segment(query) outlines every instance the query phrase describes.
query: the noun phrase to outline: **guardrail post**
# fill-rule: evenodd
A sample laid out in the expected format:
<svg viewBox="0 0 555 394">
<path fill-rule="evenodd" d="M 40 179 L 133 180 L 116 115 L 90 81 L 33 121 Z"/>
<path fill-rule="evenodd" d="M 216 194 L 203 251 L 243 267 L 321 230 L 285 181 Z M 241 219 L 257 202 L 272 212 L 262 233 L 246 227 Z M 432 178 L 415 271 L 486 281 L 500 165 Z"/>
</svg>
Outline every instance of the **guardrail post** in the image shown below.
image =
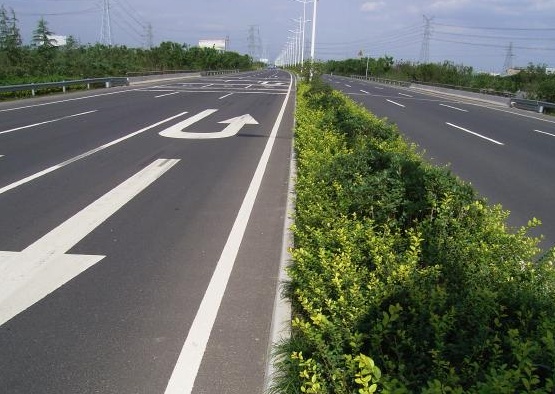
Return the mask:
<svg viewBox="0 0 555 394">
<path fill-rule="evenodd" d="M 66 93 L 66 85 L 63 85 L 62 87 L 63 93 Z"/>
<path fill-rule="evenodd" d="M 33 96 L 35 96 L 36 92 L 35 93 L 35 89 L 31 89 L 32 95 Z"/>
<path fill-rule="evenodd" d="M 111 86 L 111 81 L 106 81 L 105 83 L 105 87 L 108 88 L 112 87 Z"/>
</svg>

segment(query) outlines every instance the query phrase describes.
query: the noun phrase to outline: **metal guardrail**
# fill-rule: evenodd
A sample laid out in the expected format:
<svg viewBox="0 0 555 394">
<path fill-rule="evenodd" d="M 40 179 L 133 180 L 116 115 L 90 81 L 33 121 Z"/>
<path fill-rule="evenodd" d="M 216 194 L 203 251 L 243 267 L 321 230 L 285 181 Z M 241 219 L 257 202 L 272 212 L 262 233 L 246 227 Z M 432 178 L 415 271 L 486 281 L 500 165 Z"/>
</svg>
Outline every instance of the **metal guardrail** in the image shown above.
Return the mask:
<svg viewBox="0 0 555 394">
<path fill-rule="evenodd" d="M 201 75 L 204 76 L 218 75 L 231 74 L 238 73 L 241 71 L 237 69 L 232 69 L 234 70 L 215 70 L 213 71 L 209 70 L 205 71 L 201 71 Z"/>
<path fill-rule="evenodd" d="M 530 100 L 517 98 L 511 98 L 510 102 L 510 106 L 522 109 L 535 111 L 539 113 L 543 113 L 546 108 L 551 109 L 555 109 L 555 103 L 534 100 Z"/>
<path fill-rule="evenodd" d="M 350 78 L 371 81 L 380 83 L 406 87 L 410 87 L 411 83 L 410 82 L 393 80 L 385 79 L 384 78 L 368 77 L 355 75 L 351 75 Z"/>
<path fill-rule="evenodd" d="M 91 85 L 103 84 L 107 88 L 115 86 L 128 86 L 130 83 L 130 77 L 109 77 L 105 78 L 95 78 L 54 82 L 38 83 L 0 86 L 0 93 L 10 93 L 20 91 L 31 91 L 33 97 L 38 90 L 51 89 L 61 88 L 64 93 L 67 91 L 68 87 L 77 85 L 86 86 L 87 89 L 91 89 Z M 231 70 L 209 70 L 200 72 L 200 75 L 204 76 L 230 74 L 241 72 L 237 69 Z M 183 71 L 172 70 L 170 71 L 163 71 L 147 72 L 148 77 L 149 76 L 171 74 L 175 74 Z M 184 71 L 188 73 L 194 74 L 194 72 L 188 71 Z"/>
<path fill-rule="evenodd" d="M 0 93 L 14 92 L 19 91 L 31 91 L 34 97 L 38 90 L 57 88 L 62 88 L 63 92 L 66 93 L 68 87 L 74 85 L 86 85 L 89 90 L 92 84 L 103 84 L 107 88 L 115 86 L 126 86 L 130 83 L 127 77 L 109 77 L 107 78 L 97 78 L 63 81 L 57 82 L 37 83 L 14 85 L 0 86 Z"/>
</svg>

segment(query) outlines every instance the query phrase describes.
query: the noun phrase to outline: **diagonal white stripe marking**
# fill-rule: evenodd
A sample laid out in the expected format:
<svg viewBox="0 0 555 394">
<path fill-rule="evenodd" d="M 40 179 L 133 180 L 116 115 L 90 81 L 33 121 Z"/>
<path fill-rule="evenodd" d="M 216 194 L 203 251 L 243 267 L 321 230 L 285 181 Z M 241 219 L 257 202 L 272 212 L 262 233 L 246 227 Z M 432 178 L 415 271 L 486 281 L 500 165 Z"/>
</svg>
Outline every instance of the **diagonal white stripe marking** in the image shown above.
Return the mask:
<svg viewBox="0 0 555 394">
<path fill-rule="evenodd" d="M 188 113 L 186 111 L 176 115 L 134 132 L 120 138 L 98 147 L 53 166 L 48 168 L 5 186 L 0 189 L 0 195 L 6 192 L 45 175 L 87 157 L 135 136 L 181 116 Z"/>
<path fill-rule="evenodd" d="M 172 93 L 163 94 L 155 96 L 155 98 L 159 98 L 172 95 L 178 94 L 181 92 L 170 92 Z"/>
<path fill-rule="evenodd" d="M 387 99 L 385 100 L 400 107 L 405 108 L 405 105 L 398 103 L 389 99 Z"/>
<path fill-rule="evenodd" d="M 499 145 L 504 145 L 504 143 L 498 141 L 480 134 L 467 129 L 448 122 L 445 123 L 450 126 L 466 132 L 470 134 L 474 135 L 478 137 L 489 141 Z"/>
<path fill-rule="evenodd" d="M 438 104 L 441 106 L 449 108 L 463 112 L 468 112 L 468 110 L 463 109 L 456 107 L 444 104 Z"/>
<path fill-rule="evenodd" d="M 534 130 L 534 131 L 542 134 L 547 135 L 554 137 L 555 137 L 555 134 L 550 133 L 539 130 Z"/>
<path fill-rule="evenodd" d="M 12 132 L 29 128 L 36 127 L 42 125 L 56 122 L 67 119 L 84 115 L 97 112 L 99 110 L 93 110 L 85 112 L 71 115 L 63 116 L 63 117 L 50 120 L 37 123 L 10 129 L 8 130 L 0 131 L 0 134 L 4 134 Z"/>
</svg>

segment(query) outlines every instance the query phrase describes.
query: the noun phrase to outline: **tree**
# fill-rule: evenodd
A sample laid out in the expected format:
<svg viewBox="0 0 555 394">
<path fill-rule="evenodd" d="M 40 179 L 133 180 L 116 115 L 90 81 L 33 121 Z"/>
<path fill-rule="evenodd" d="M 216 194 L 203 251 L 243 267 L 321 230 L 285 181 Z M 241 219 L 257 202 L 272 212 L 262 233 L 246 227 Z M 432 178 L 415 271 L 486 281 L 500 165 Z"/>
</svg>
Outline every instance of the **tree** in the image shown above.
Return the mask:
<svg viewBox="0 0 555 394">
<path fill-rule="evenodd" d="M 52 38 L 53 32 L 49 30 L 47 21 L 42 17 L 38 22 L 37 27 L 33 32 L 32 42 L 33 46 L 39 49 L 49 49 L 54 47 L 55 40 Z"/>
</svg>

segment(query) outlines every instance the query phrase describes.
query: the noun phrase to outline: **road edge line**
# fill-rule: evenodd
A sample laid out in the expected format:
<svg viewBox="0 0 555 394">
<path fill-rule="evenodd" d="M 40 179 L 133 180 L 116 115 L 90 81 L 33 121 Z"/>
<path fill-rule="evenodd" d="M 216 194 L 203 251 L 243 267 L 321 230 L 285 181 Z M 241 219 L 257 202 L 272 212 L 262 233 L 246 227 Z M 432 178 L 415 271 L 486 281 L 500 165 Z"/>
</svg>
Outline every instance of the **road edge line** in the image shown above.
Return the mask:
<svg viewBox="0 0 555 394">
<path fill-rule="evenodd" d="M 293 236 L 291 229 L 294 222 L 293 216 L 294 212 L 294 203 L 296 176 L 296 160 L 293 135 L 293 143 L 291 147 L 289 175 L 286 207 L 284 221 L 281 252 L 279 270 L 271 324 L 266 363 L 265 375 L 263 393 L 268 393 L 274 384 L 276 371 L 275 364 L 275 359 L 273 351 L 276 345 L 290 337 L 291 333 L 291 304 L 288 298 L 283 296 L 281 289 L 284 284 L 290 279 L 286 272 L 286 268 L 290 262 L 290 258 L 289 247 L 293 247 Z M 296 95 L 294 104 L 296 109 Z"/>
</svg>

